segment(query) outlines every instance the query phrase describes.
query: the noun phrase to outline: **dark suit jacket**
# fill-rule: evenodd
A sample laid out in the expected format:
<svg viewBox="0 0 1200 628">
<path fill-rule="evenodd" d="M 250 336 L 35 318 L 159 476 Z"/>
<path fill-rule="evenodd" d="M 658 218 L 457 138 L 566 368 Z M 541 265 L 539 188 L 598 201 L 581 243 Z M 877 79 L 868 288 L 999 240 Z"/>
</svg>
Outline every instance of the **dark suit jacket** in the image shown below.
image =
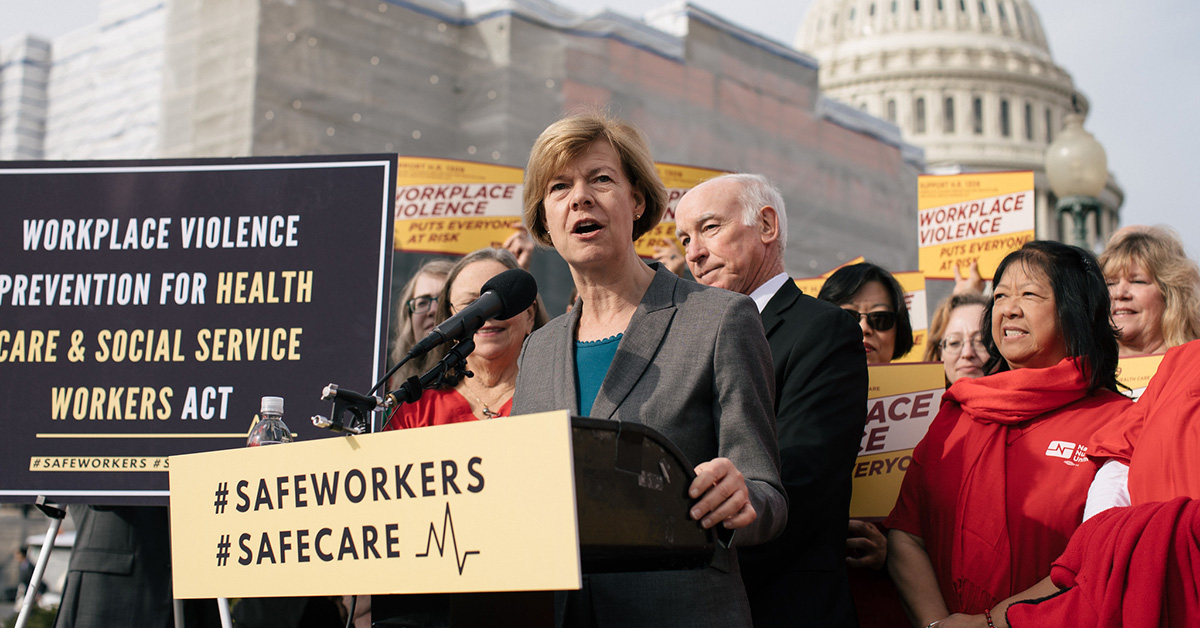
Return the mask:
<svg viewBox="0 0 1200 628">
<path fill-rule="evenodd" d="M 623 335 L 591 411 L 593 418 L 635 422 L 650 426 L 668 437 L 693 465 L 719 457 L 728 457 L 744 475 L 758 519 L 734 534 L 734 544 L 762 543 L 777 535 L 785 524 L 786 504 L 778 474 L 778 454 L 771 408 L 773 392 L 769 350 L 753 302 L 744 296 L 682 280 L 660 267 Z M 569 596 L 566 622 L 610 626 L 749 626 L 750 616 L 733 549 L 720 549 L 712 567 L 688 571 L 593 575 L 585 578 L 585 590 Z M 512 414 L 566 409 L 577 413 L 579 405 L 575 381 L 574 339 L 581 308 L 575 308 L 570 314 L 560 316 L 529 337 L 522 352 Z"/>
<path fill-rule="evenodd" d="M 77 527 L 76 541 L 72 552 L 65 588 L 55 623 L 56 628 L 77 628 L 121 626 L 144 626 L 150 628 L 172 628 L 173 618 L 168 512 L 167 507 L 99 507 L 70 505 L 68 509 Z"/>
<path fill-rule="evenodd" d="M 771 299 L 761 315 L 772 352 L 776 387 L 775 405 L 784 484 L 789 500 L 789 523 L 782 537 L 767 544 L 739 549 L 739 556 L 756 627 L 804 625 L 842 627 L 857 625 L 846 577 L 845 551 L 852 468 L 858 452 L 866 417 L 868 380 L 861 330 L 852 317 L 837 307 L 802 293 L 790 280 Z"/>
</svg>

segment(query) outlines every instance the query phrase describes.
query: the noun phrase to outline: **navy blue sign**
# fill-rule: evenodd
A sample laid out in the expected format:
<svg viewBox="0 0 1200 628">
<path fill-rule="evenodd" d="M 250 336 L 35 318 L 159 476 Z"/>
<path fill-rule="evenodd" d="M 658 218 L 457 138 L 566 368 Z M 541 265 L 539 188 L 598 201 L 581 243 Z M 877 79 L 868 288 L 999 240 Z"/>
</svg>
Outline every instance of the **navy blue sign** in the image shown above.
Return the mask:
<svg viewBox="0 0 1200 628">
<path fill-rule="evenodd" d="M 387 337 L 396 159 L 394 155 L 130 162 L 14 162 L 0 165 L 0 424 L 6 441 L 0 459 L 0 501 L 25 502 L 44 494 L 56 501 L 101 504 L 166 504 L 170 455 L 243 446 L 264 394 L 285 398 L 284 420 L 300 440 L 331 435 L 312 426 L 310 416 L 329 413 L 330 405 L 320 400 L 322 387 L 331 382 L 365 392 L 382 374 Z"/>
</svg>

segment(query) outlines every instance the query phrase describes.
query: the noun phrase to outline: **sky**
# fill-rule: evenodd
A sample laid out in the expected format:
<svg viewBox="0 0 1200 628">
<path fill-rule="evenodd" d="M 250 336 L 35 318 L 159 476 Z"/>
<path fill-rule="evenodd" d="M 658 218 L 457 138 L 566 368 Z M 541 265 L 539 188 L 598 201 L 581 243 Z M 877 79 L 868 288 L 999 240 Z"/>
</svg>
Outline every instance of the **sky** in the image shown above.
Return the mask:
<svg viewBox="0 0 1200 628">
<path fill-rule="evenodd" d="M 1032 0 L 1041 19 L 1055 62 L 1073 76 L 1077 88 L 1087 95 L 1092 107 L 1085 126 L 1107 150 L 1109 170 L 1126 192 L 1121 224 L 1167 224 L 1179 232 L 1192 259 L 1200 258 L 1200 192 L 1188 186 L 1200 183 L 1189 151 L 1200 144 L 1200 117 L 1192 110 L 1200 100 L 1200 49 L 1194 37 L 1200 30 L 1200 3 L 1189 0 Z M 51 38 L 96 21 L 100 0 L 52 0 L 43 3 L 26 0 L 0 0 L 0 41 L 16 33 L 29 32 Z M 693 0 L 695 4 L 773 40 L 790 45 L 812 0 Z M 606 8 L 634 17 L 671 0 L 554 0 L 584 15 Z"/>
</svg>

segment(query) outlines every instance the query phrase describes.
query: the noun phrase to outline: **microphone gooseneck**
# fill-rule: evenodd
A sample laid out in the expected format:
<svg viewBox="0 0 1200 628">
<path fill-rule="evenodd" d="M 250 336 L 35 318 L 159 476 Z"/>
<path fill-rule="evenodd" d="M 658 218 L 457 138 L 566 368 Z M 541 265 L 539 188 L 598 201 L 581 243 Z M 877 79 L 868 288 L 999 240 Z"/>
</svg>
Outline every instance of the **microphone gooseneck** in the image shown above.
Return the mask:
<svg viewBox="0 0 1200 628">
<path fill-rule="evenodd" d="M 438 345 L 451 340 L 462 340 L 470 337 L 490 319 L 506 320 L 525 310 L 533 304 L 537 295 L 537 284 L 532 275 L 521 269 L 510 269 L 499 274 L 483 284 L 479 298 L 439 325 L 410 349 L 403 359 L 393 366 L 371 390 L 369 394 L 377 390 L 405 363 L 428 352 Z"/>
</svg>

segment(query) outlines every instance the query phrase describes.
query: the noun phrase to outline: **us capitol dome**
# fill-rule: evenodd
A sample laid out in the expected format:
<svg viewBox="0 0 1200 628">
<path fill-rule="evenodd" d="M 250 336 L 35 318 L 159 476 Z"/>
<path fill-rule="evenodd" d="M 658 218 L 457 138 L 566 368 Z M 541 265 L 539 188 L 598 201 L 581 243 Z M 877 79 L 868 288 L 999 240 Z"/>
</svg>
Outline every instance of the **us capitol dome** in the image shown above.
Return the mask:
<svg viewBox="0 0 1200 628">
<path fill-rule="evenodd" d="M 1038 238 L 1068 240 L 1073 226 L 1071 217 L 1057 218 L 1044 166 L 1045 150 L 1063 127 L 1065 116 L 1076 111 L 1086 115 L 1089 104 L 1085 96 L 1076 89 L 1069 73 L 1054 62 L 1039 18 L 1029 0 L 814 0 L 797 35 L 795 47 L 818 57 L 820 89 L 827 95 L 897 125 L 906 140 L 924 148 L 929 174 L 987 171 L 1032 170 L 1035 174 Z M 1093 245 L 1102 245 L 1117 226 L 1124 194 L 1111 173 L 1100 199 L 1101 211 L 1088 217 L 1088 234 Z"/>
</svg>

